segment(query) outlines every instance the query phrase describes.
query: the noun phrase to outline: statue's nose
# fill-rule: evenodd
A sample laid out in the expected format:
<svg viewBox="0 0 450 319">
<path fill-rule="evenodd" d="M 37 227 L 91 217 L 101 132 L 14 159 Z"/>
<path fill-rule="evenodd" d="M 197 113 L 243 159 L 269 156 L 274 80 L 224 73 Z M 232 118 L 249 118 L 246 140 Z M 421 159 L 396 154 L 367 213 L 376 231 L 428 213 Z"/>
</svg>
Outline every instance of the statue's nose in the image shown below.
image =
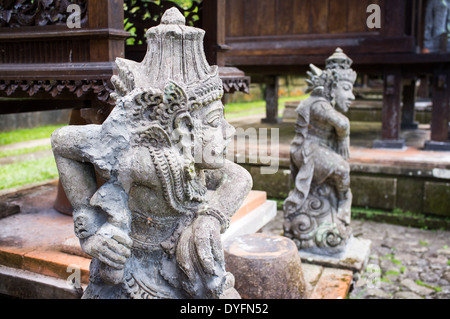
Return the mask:
<svg viewBox="0 0 450 319">
<path fill-rule="evenodd" d="M 224 121 L 224 138 L 227 140 L 232 138 L 236 131 L 234 127 L 231 125 L 225 120 Z"/>
</svg>

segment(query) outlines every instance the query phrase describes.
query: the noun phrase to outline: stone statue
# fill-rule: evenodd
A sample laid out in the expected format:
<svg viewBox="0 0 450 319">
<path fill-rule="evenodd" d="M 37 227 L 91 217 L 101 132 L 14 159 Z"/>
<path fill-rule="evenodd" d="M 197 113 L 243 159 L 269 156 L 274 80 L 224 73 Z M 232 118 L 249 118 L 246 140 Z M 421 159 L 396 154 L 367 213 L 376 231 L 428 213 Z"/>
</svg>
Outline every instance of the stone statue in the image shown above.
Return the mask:
<svg viewBox="0 0 450 319">
<path fill-rule="evenodd" d="M 291 144 L 290 152 L 291 158 L 291 173 L 295 181 L 295 186 L 284 203 L 285 220 L 284 225 L 285 236 L 289 237 L 294 240 L 300 250 L 321 254 L 336 254 L 342 252 L 351 234 L 350 224 L 352 195 L 350 188 L 350 170 L 347 160 L 349 156 L 349 137 L 350 127 L 348 118 L 342 114 L 348 111 L 349 106 L 355 98 L 352 92 L 356 74 L 351 68 L 352 60 L 338 48 L 332 56 L 327 59 L 325 70 L 321 70 L 314 65 L 310 65 L 311 71 L 307 80 L 311 93 L 310 97 L 300 103 L 296 110 L 297 114 L 295 129 L 296 134 Z"/>
<path fill-rule="evenodd" d="M 425 16 L 424 45 L 423 53 L 438 52 L 445 46 L 447 50 L 450 48 L 450 0 L 429 0 L 426 7 Z M 442 43 L 443 40 L 447 43 Z"/>
<path fill-rule="evenodd" d="M 204 31 L 185 25 L 185 18 L 177 9 L 173 8 L 166 11 L 159 25 L 147 31 L 148 47 L 146 56 L 141 63 L 117 58 L 118 73 L 111 80 L 115 87 L 116 106 L 102 125 L 68 126 L 55 131 L 52 136 L 52 145 L 62 185 L 73 207 L 74 228 L 84 251 L 93 257 L 90 268 L 90 282 L 82 298 L 215 298 L 240 297 L 234 288 L 234 276 L 225 271 L 221 235 L 228 227 L 230 218 L 240 206 L 252 187 L 252 180 L 246 170 L 225 159 L 227 145 L 235 129 L 224 120 L 223 90 L 217 67 L 208 65 L 203 50 Z"/>
</svg>

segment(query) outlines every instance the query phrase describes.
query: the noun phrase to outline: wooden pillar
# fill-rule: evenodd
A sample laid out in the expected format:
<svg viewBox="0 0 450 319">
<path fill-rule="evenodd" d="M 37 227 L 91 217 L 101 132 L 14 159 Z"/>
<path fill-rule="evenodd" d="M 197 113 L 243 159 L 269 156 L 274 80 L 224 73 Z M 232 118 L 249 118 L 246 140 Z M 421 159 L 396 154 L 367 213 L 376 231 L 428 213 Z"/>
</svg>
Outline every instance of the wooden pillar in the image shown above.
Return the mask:
<svg viewBox="0 0 450 319">
<path fill-rule="evenodd" d="M 417 98 L 424 99 L 428 99 L 430 96 L 429 89 L 430 75 L 427 74 L 420 78 L 420 84 L 417 90 Z"/>
<path fill-rule="evenodd" d="M 432 83 L 432 110 L 431 133 L 431 140 L 425 143 L 425 150 L 450 151 L 449 133 L 450 105 L 450 64 L 445 65 L 440 65 L 435 68 Z"/>
<path fill-rule="evenodd" d="M 209 0 L 207 1 L 203 1 L 202 6 L 203 6 L 202 27 L 206 32 L 204 40 L 204 47 L 207 60 L 210 65 L 225 66 L 225 52 L 231 49 L 225 43 L 225 32 L 226 0 Z"/>
<path fill-rule="evenodd" d="M 266 108 L 266 118 L 262 119 L 262 123 L 274 124 L 282 122 L 278 115 L 278 93 L 279 89 L 278 80 L 278 76 L 270 76 L 266 76 L 264 79 L 266 86 L 265 94 Z"/>
<path fill-rule="evenodd" d="M 391 67 L 385 70 L 384 75 L 384 91 L 383 96 L 382 119 L 382 125 L 381 140 L 375 140 L 373 144 L 373 148 L 391 148 L 396 149 L 405 147 L 405 141 L 400 138 L 400 127 L 402 86 L 401 71 L 399 67 Z"/>
<path fill-rule="evenodd" d="M 401 115 L 401 129 L 410 130 L 418 128 L 418 122 L 415 121 L 415 111 L 416 91 L 417 93 L 416 86 L 416 78 L 411 80 L 407 80 L 403 87 L 403 105 Z"/>
<path fill-rule="evenodd" d="M 125 40 L 128 35 L 128 33 L 124 31 L 123 23 L 124 17 L 123 0 L 108 0 L 106 1 L 88 1 L 88 25 L 90 29 L 98 29 L 98 36 L 94 37 L 90 40 L 90 62 L 101 62 L 110 61 L 114 62 L 117 57 L 125 57 Z"/>
</svg>

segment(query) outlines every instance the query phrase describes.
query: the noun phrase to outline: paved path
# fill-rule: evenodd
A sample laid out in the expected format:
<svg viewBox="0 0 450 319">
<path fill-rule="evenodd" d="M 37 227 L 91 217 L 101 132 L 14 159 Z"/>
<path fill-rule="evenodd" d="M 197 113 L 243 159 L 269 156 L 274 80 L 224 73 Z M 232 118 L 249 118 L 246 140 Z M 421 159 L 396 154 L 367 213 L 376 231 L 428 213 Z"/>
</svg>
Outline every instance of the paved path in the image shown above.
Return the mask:
<svg viewBox="0 0 450 319">
<path fill-rule="evenodd" d="M 27 141 L 15 143 L 3 145 L 0 145 L 0 151 L 4 151 L 21 149 L 34 147 L 46 145 L 49 145 L 51 142 L 50 138 L 44 138 L 46 139 L 42 139 Z"/>
<path fill-rule="evenodd" d="M 27 153 L 23 154 L 4 157 L 0 157 L 0 165 L 4 165 L 27 160 L 31 160 L 46 157 L 53 155 L 52 149 L 48 150 L 44 150 Z M 21 142 L 3 145 L 0 145 L 0 151 L 9 151 L 30 148 L 42 146 L 50 145 L 51 141 L 49 137 L 44 139 L 41 139 Z"/>
<path fill-rule="evenodd" d="M 434 231 L 365 221 L 353 220 L 352 224 L 354 236 L 372 240 L 371 256 L 368 264 L 367 271 L 361 274 L 359 279 L 350 291 L 349 298 L 354 299 L 450 299 L 450 231 Z M 279 211 L 276 218 L 262 229 L 261 231 L 278 235 L 282 234 L 282 212 Z"/>
</svg>

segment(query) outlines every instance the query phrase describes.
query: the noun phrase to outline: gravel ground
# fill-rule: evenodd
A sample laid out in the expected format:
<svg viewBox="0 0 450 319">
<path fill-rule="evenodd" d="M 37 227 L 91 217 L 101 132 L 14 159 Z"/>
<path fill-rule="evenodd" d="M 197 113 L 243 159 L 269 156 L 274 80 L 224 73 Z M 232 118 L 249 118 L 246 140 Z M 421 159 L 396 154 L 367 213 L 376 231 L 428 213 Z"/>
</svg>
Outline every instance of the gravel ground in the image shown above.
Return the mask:
<svg viewBox="0 0 450 319">
<path fill-rule="evenodd" d="M 363 273 L 355 275 L 355 281 L 349 294 L 349 299 L 450 299 L 450 231 L 425 230 L 414 228 L 366 221 L 354 220 L 352 224 L 354 236 L 372 240 L 372 246 L 371 255 L 366 269 Z M 262 232 L 280 235 L 282 234 L 282 212 L 279 211 L 276 218 L 263 228 Z"/>
</svg>

